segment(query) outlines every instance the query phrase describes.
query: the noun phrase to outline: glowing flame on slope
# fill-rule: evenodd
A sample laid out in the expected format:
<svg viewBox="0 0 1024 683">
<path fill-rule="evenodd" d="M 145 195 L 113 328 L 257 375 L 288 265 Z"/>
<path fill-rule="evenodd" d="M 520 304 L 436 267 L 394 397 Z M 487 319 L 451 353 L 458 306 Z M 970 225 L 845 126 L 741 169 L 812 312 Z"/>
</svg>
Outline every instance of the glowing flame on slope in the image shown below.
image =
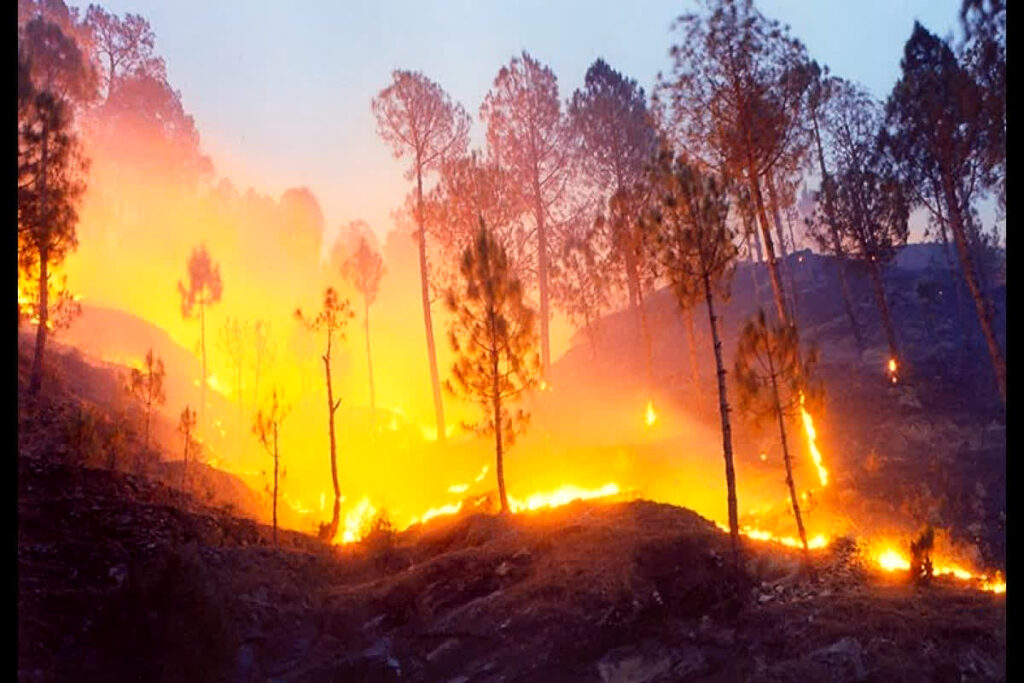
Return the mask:
<svg viewBox="0 0 1024 683">
<path fill-rule="evenodd" d="M 1000 572 L 996 572 L 992 578 L 985 574 L 976 574 L 955 563 L 945 563 L 933 559 L 933 576 L 950 576 L 962 581 L 978 581 L 982 590 L 995 593 L 1006 593 L 1006 583 Z M 911 566 L 910 561 L 906 556 L 891 547 L 887 547 L 876 554 L 875 560 L 880 569 L 888 572 L 909 571 Z"/>
<path fill-rule="evenodd" d="M 799 398 L 801 415 L 812 458 L 817 469 L 822 486 L 827 486 L 828 482 L 828 471 L 823 465 L 823 461 L 822 456 L 816 445 L 816 432 L 812 417 L 804 407 L 805 399 L 803 392 L 800 392 Z"/>
<path fill-rule="evenodd" d="M 352 543 L 360 540 L 362 531 L 370 521 L 377 510 L 370 502 L 368 498 L 364 497 L 357 505 L 346 514 L 341 543 L 344 544 Z"/>
<path fill-rule="evenodd" d="M 890 358 L 887 365 L 887 369 L 893 384 L 897 383 L 897 371 L 898 367 L 895 358 Z"/>
<path fill-rule="evenodd" d="M 793 548 L 803 548 L 802 544 L 799 538 L 788 536 L 778 536 L 771 532 L 746 525 L 739 528 L 740 535 L 759 541 L 776 543 Z M 808 538 L 808 549 L 813 550 L 824 548 L 828 546 L 830 540 L 823 534 L 817 534 Z M 721 530 L 727 533 L 729 532 L 729 526 L 716 522 L 716 526 Z"/>
<path fill-rule="evenodd" d="M 509 505 L 512 512 L 531 511 L 546 507 L 558 507 L 577 500 L 586 500 L 616 495 L 621 491 L 616 483 L 609 483 L 597 489 L 589 490 L 572 485 L 565 485 L 554 491 L 545 493 L 536 493 L 529 496 L 524 500 L 509 496 Z"/>
<path fill-rule="evenodd" d="M 653 426 L 657 419 L 657 414 L 654 409 L 652 401 L 648 401 L 646 406 L 645 417 L 645 423 L 648 427 Z"/>
<path fill-rule="evenodd" d="M 445 505 L 427 510 L 421 517 L 413 520 L 412 524 L 418 523 L 422 524 L 436 517 L 446 515 L 452 515 L 461 511 L 463 504 L 461 500 L 458 503 Z"/>
</svg>

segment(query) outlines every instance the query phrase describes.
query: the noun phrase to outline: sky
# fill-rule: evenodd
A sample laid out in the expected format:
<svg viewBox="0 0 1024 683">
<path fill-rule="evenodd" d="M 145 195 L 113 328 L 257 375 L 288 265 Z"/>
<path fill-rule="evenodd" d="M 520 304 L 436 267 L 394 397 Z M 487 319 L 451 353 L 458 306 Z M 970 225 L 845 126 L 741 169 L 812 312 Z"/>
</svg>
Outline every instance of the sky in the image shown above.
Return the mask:
<svg viewBox="0 0 1024 683">
<path fill-rule="evenodd" d="M 180 91 L 185 108 L 195 119 L 205 152 L 212 158 L 218 176 L 226 176 L 241 190 L 249 187 L 278 198 L 289 187 L 308 186 L 322 203 L 329 237 L 340 225 L 362 218 L 382 237 L 392 227 L 391 210 L 400 205 L 410 185 L 403 177 L 405 166 L 377 136 L 370 99 L 389 83 L 392 69 L 419 70 L 438 83 L 473 116 L 473 142 L 482 146 L 484 130 L 477 113 L 498 69 L 524 49 L 555 71 L 563 101 L 581 84 L 587 68 L 598 57 L 639 82 L 650 93 L 659 71 L 670 69 L 671 20 L 696 6 L 693 2 L 654 0 L 623 2 L 568 0 L 472 1 L 424 2 L 420 0 L 301 2 L 174 0 L 101 0 L 108 12 L 140 14 L 148 19 L 156 35 L 156 50 L 166 61 L 170 83 Z M 789 25 L 814 58 L 840 76 L 859 83 L 882 99 L 897 80 L 902 49 L 916 19 L 940 36 L 959 35 L 959 0 L 758 0 L 760 11 Z"/>
</svg>

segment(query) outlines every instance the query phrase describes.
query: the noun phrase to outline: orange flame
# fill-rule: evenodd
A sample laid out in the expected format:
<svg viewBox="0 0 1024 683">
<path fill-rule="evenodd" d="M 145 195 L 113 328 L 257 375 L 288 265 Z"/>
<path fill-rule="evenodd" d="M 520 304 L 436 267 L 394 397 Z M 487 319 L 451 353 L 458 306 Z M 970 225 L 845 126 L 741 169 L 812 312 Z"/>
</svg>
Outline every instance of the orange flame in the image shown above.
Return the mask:
<svg viewBox="0 0 1024 683">
<path fill-rule="evenodd" d="M 577 500 L 586 500 L 616 495 L 621 491 L 616 483 L 609 483 L 597 489 L 589 490 L 572 485 L 565 485 L 554 491 L 545 493 L 536 493 L 529 496 L 525 499 L 518 499 L 509 496 L 509 504 L 512 512 L 531 511 L 546 507 L 552 508 L 561 506 Z"/>
<path fill-rule="evenodd" d="M 352 543 L 360 540 L 362 532 L 377 510 L 370 502 L 368 498 L 364 497 L 355 507 L 346 514 L 342 536 L 341 543 L 344 544 Z"/>
<path fill-rule="evenodd" d="M 800 392 L 799 398 L 801 414 L 804 428 L 806 433 L 810 452 L 815 465 L 817 469 L 822 486 L 827 486 L 828 482 L 828 471 L 823 465 L 823 458 L 816 444 L 816 432 L 812 417 L 804 407 L 805 399 L 803 392 Z"/>
<path fill-rule="evenodd" d="M 648 401 L 646 406 L 645 417 L 645 423 L 648 427 L 653 426 L 657 419 L 657 414 L 654 409 L 652 401 Z"/>
<path fill-rule="evenodd" d="M 980 574 L 972 572 L 955 563 L 938 560 L 934 562 L 933 571 L 934 576 L 950 576 L 962 581 L 978 582 L 982 590 L 995 593 L 1006 593 L 1006 583 L 1000 572 L 995 572 L 994 576 L 990 577 L 986 574 Z M 905 571 L 910 571 L 910 560 L 900 552 L 887 545 L 883 550 L 876 554 L 875 560 L 880 569 L 888 572 Z"/>
</svg>

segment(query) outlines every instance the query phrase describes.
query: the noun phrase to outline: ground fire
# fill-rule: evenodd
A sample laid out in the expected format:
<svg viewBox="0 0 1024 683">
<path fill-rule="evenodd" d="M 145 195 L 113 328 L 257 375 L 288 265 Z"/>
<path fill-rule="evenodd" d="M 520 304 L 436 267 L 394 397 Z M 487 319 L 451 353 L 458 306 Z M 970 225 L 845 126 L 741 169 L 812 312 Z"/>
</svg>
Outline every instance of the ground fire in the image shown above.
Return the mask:
<svg viewBox="0 0 1024 683">
<path fill-rule="evenodd" d="M 1006 478 L 1005 1 L 943 0 L 916 14 L 897 6 L 880 31 L 878 12 L 810 26 L 807 7 L 760 8 L 756 0 L 693 0 L 685 10 L 637 14 L 611 4 L 572 15 L 534 7 L 518 22 L 500 0 L 446 13 L 414 3 L 402 8 L 311 6 L 250 2 L 225 19 L 202 4 L 150 15 L 71 0 L 18 0 L 18 510 L 19 680 L 603 680 L 1005 680 Z M 815 46 L 845 44 L 886 59 L 826 64 Z M 560 60 L 548 63 L 550 36 L 559 36 Z"/>
</svg>

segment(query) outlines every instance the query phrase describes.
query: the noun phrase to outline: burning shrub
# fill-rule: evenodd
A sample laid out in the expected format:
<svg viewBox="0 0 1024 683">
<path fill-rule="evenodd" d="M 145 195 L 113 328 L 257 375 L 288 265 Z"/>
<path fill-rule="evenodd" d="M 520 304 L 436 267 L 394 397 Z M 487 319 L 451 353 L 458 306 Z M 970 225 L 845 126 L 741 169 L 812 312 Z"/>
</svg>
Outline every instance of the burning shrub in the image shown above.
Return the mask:
<svg viewBox="0 0 1024 683">
<path fill-rule="evenodd" d="M 930 557 L 934 544 L 934 528 L 929 524 L 910 546 L 911 553 L 910 570 L 911 580 L 920 585 L 926 585 L 930 582 L 933 575 L 933 567 Z"/>
</svg>

